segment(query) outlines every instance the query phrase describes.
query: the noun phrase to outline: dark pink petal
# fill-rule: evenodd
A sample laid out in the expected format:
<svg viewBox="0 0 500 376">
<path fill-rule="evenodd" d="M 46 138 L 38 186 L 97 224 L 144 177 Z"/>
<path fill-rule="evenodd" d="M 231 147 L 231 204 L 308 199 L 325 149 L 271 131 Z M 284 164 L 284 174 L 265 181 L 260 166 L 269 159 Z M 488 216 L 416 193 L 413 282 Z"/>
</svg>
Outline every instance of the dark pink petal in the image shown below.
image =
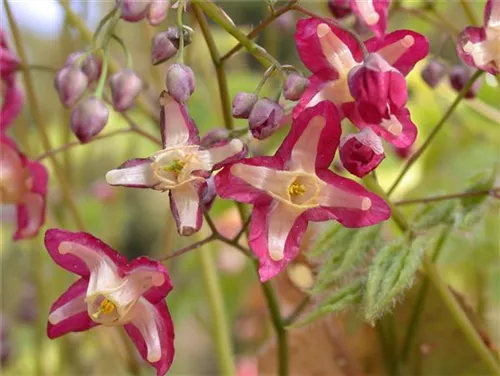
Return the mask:
<svg viewBox="0 0 500 376">
<path fill-rule="evenodd" d="M 363 209 L 359 209 L 333 206 L 322 207 L 335 216 L 336 220 L 344 226 L 350 228 L 355 228 L 373 225 L 389 219 L 392 211 L 384 200 L 375 194 L 368 191 L 361 185 L 349 179 L 341 177 L 328 170 L 318 171 L 318 177 L 326 183 L 333 187 L 335 190 L 339 190 L 347 193 L 353 196 L 358 196 L 363 202 Z M 364 205 L 366 200 L 369 205 Z"/>
<path fill-rule="evenodd" d="M 2 131 L 12 124 L 15 119 L 20 113 L 22 109 L 24 102 L 24 96 L 22 92 L 16 85 L 12 80 L 7 80 L 12 82 L 7 83 L 5 89 L 5 93 L 3 92 L 4 88 L 0 89 L 2 90 L 3 103 L 0 112 L 0 130 Z M 4 81 L 0 84 L 3 85 Z"/>
<path fill-rule="evenodd" d="M 382 38 L 372 38 L 366 41 L 365 44 L 369 52 L 376 52 L 380 55 L 395 68 L 405 75 L 411 71 L 417 62 L 423 59 L 429 53 L 429 44 L 426 37 L 416 32 L 409 30 L 398 30 L 388 34 Z"/>
<path fill-rule="evenodd" d="M 142 285 L 152 285 L 149 289 L 142 294 L 143 297 L 152 303 L 156 303 L 165 297 L 172 290 L 173 286 L 170 277 L 166 268 L 164 265 L 147 257 L 142 256 L 134 259 L 129 263 L 122 270 L 126 277 L 133 280 L 132 284 L 142 282 Z M 159 285 L 156 280 L 163 281 Z"/>
<path fill-rule="evenodd" d="M 309 76 L 309 84 L 307 88 L 302 96 L 300 100 L 296 105 L 293 110 L 293 118 L 296 118 L 311 102 L 316 95 L 320 92 L 324 85 L 328 83 L 328 81 L 324 81 L 319 77 L 315 75 Z"/>
<path fill-rule="evenodd" d="M 366 128 L 358 134 L 349 134 L 342 139 L 339 155 L 343 166 L 352 174 L 361 178 L 363 177 L 372 171 L 381 163 L 385 156 L 380 138 L 369 128 Z"/>
<path fill-rule="evenodd" d="M 391 0 L 350 0 L 351 9 L 374 33 L 379 38 L 383 37 L 387 28 L 389 4 Z"/>
<path fill-rule="evenodd" d="M 414 142 L 417 136 L 418 130 L 416 126 L 411 119 L 409 110 L 407 108 L 403 108 L 394 114 L 390 114 L 390 119 L 383 119 L 381 123 L 375 124 L 367 123 L 361 116 L 358 109 L 354 103 L 344 104 L 342 108 L 345 114 L 354 125 L 360 129 L 363 129 L 369 127 L 378 135 L 395 146 L 401 148 L 405 148 L 411 146 Z"/>
<path fill-rule="evenodd" d="M 152 160 L 149 158 L 135 158 L 127 161 L 115 169 L 107 172 L 105 177 L 108 184 L 116 186 L 122 186 L 138 188 L 153 188 L 158 182 L 154 175 L 154 172 L 152 166 Z"/>
<path fill-rule="evenodd" d="M 495 24 L 498 28 L 498 24 L 500 24 L 500 2 L 497 0 L 487 0 L 484 11 L 484 26 L 487 26 L 494 27 Z"/>
<path fill-rule="evenodd" d="M 19 58 L 10 50 L 6 48 L 0 48 L 0 76 L 3 78 L 12 74 L 17 70 L 21 62 Z"/>
<path fill-rule="evenodd" d="M 171 210 L 176 224 L 179 235 L 188 236 L 200 230 L 202 223 L 202 207 L 201 202 L 204 190 L 206 186 L 206 182 L 194 181 L 196 182 L 187 183 L 169 190 L 170 204 Z"/>
<path fill-rule="evenodd" d="M 163 92 L 160 99 L 161 106 L 162 106 L 160 114 L 161 121 L 160 122 L 162 142 L 164 148 L 176 146 L 182 146 L 196 144 L 197 146 L 200 142 L 199 133 L 194 121 L 189 116 L 186 105 L 176 102 L 168 93 Z"/>
<path fill-rule="evenodd" d="M 143 359 L 147 361 L 157 369 L 157 376 L 164 376 L 169 369 L 173 361 L 174 355 L 174 329 L 171 317 L 165 301 L 161 301 L 155 304 L 149 303 L 146 299 L 141 299 L 135 306 L 132 313 L 134 317 L 131 323 L 123 325 L 125 329 L 137 348 Z"/>
<path fill-rule="evenodd" d="M 76 282 L 71 285 L 56 301 L 52 306 L 49 313 L 49 320 L 47 324 L 47 334 L 49 338 L 54 339 L 70 332 L 79 332 L 87 330 L 98 325 L 96 322 L 92 321 L 87 312 L 87 306 L 85 299 L 87 289 L 89 281 L 85 278 L 79 278 Z"/>
<path fill-rule="evenodd" d="M 84 260 L 73 254 L 67 252 L 61 253 L 60 247 L 64 242 L 69 246 L 81 246 L 95 253 L 95 258 L 100 259 L 105 258 L 119 267 L 125 266 L 128 263 L 126 257 L 122 255 L 97 238 L 85 232 L 74 232 L 58 229 L 48 229 L 45 234 L 45 245 L 50 255 L 54 262 L 63 268 L 71 272 L 79 275 L 83 277 L 88 277 L 90 272 Z"/>
<path fill-rule="evenodd" d="M 337 55 L 341 50 L 343 55 L 351 54 L 355 61 L 361 62 L 363 58 L 363 53 L 355 37 L 347 31 L 338 28 L 327 20 L 312 18 L 299 20 L 297 23 L 295 36 L 296 46 L 298 52 L 301 59 L 308 68 L 311 71 L 317 76 L 324 80 L 331 80 L 339 77 L 339 73 L 328 60 L 328 56 L 325 56 L 318 34 L 318 26 L 322 24 L 327 24 L 335 35 L 337 36 L 344 45 L 342 48 L 338 46 L 339 50 L 335 51 Z"/>
<path fill-rule="evenodd" d="M 472 54 L 466 51 L 468 43 L 472 43 L 472 47 L 486 40 L 486 33 L 484 28 L 475 27 L 469 26 L 462 31 L 457 38 L 457 42 L 456 47 L 457 53 L 463 62 L 472 67 L 478 68 L 494 75 L 500 72 L 500 67 L 496 65 L 494 60 L 492 59 L 487 62 L 478 65 Z M 474 53 L 483 60 L 487 60 L 488 58 L 486 53 L 488 48 L 495 48 L 494 41 L 490 41 L 491 45 L 489 46 L 485 45 Z"/>
</svg>

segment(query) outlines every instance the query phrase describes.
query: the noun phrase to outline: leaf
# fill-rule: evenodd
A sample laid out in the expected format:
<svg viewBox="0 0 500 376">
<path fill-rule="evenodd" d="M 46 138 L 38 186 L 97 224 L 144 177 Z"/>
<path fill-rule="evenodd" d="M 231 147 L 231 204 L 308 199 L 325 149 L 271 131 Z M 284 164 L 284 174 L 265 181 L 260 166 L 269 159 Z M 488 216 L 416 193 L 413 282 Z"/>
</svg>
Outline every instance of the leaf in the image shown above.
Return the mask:
<svg viewBox="0 0 500 376">
<path fill-rule="evenodd" d="M 426 205 L 425 209 L 420 211 L 414 218 L 411 227 L 415 230 L 420 231 L 430 229 L 440 224 L 446 223 L 450 224 L 454 222 L 455 214 L 457 210 L 457 204 L 455 200 L 448 200 L 450 201 L 445 201 L 434 204 Z"/>
<path fill-rule="evenodd" d="M 326 230 L 322 235 L 318 241 L 311 247 L 311 251 L 308 253 L 312 257 L 319 257 L 324 253 L 330 251 L 335 245 L 339 243 L 339 240 L 345 239 L 346 236 L 351 233 L 352 229 L 347 229 L 343 227 L 340 224 L 336 223 Z"/>
<path fill-rule="evenodd" d="M 366 304 L 365 311 L 365 318 L 370 321 L 374 320 L 382 314 L 394 303 L 396 298 L 413 283 L 414 276 L 421 263 L 421 256 L 426 242 L 428 241 L 424 238 L 417 238 L 411 245 L 403 238 L 387 245 L 378 252 L 374 259 L 369 271 L 365 299 Z"/>
<path fill-rule="evenodd" d="M 492 171 L 484 172 L 477 175 L 470 179 L 470 184 L 469 188 L 465 192 L 467 193 L 472 192 L 483 191 L 492 189 L 495 181 L 496 171 L 496 166 Z M 489 195 L 481 195 L 479 196 L 464 197 L 460 200 L 463 208 L 466 213 L 467 213 L 473 210 L 484 202 Z"/>
</svg>

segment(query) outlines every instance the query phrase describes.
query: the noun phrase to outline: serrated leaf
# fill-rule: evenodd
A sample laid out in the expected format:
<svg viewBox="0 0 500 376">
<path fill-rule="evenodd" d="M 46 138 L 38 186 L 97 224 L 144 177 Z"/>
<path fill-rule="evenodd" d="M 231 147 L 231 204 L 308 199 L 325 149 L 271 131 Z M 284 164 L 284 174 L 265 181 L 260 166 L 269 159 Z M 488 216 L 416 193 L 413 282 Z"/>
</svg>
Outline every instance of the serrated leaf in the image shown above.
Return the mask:
<svg viewBox="0 0 500 376">
<path fill-rule="evenodd" d="M 329 244 L 337 233 L 344 228 L 340 224 L 335 223 L 327 229 L 320 235 L 319 240 L 315 241 L 315 242 L 310 252 L 310 256 L 315 257 L 320 255 L 324 252 L 330 249 Z"/>
<path fill-rule="evenodd" d="M 484 172 L 475 176 L 470 180 L 470 184 L 469 188 L 465 191 L 466 193 L 479 191 L 490 190 L 493 186 L 495 181 L 496 171 L 496 167 L 492 171 Z M 461 204 L 465 211 L 467 213 L 471 211 L 484 202 L 487 197 L 487 195 L 464 197 L 460 200 Z"/>
<path fill-rule="evenodd" d="M 374 320 L 388 309 L 399 295 L 413 283 L 414 276 L 421 263 L 421 258 L 426 240 L 419 238 L 410 245 L 405 238 L 389 244 L 380 250 L 375 257 L 374 261 L 369 270 L 365 296 L 366 306 L 365 318 L 370 321 Z"/>
<path fill-rule="evenodd" d="M 440 224 L 448 223 L 449 224 L 453 223 L 455 215 L 457 208 L 457 204 L 455 200 L 449 200 L 430 205 L 427 210 L 423 211 L 416 217 L 412 223 L 412 228 L 417 231 L 426 230 L 434 227 Z"/>
</svg>

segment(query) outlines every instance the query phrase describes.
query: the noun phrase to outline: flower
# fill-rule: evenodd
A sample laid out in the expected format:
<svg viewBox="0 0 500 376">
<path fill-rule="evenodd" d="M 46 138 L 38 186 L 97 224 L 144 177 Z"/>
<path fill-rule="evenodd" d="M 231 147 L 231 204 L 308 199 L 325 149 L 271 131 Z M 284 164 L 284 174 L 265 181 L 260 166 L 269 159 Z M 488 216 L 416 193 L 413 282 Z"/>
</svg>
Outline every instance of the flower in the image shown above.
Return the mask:
<svg viewBox="0 0 500 376">
<path fill-rule="evenodd" d="M 304 94 L 294 110 L 294 118 L 305 108 L 310 107 L 324 100 L 332 102 L 339 108 L 342 116 L 346 116 L 357 126 L 361 128 L 369 124 L 376 133 L 398 147 L 404 147 L 414 142 L 417 132 L 416 127 L 408 117 L 408 124 L 396 124 L 402 113 L 407 113 L 406 107 L 400 108 L 396 113 L 394 108 L 377 124 L 371 124 L 372 119 L 363 119 L 355 97 L 358 93 L 352 93 L 349 84 L 349 74 L 353 68 L 360 67 L 364 60 L 363 53 L 354 35 L 323 20 L 311 18 L 298 21 L 295 37 L 297 48 L 302 61 L 314 74 L 309 78 L 310 83 Z M 372 38 L 365 42 L 366 49 L 371 53 L 375 53 L 403 75 L 407 75 L 416 63 L 427 55 L 429 48 L 426 38 L 420 34 L 409 30 L 398 30 L 386 35 L 382 38 Z M 393 125 L 390 129 L 386 127 Z"/>
<path fill-rule="evenodd" d="M 288 75 L 284 86 L 283 93 L 284 98 L 288 100 L 299 100 L 305 91 L 309 83 L 308 79 L 304 78 L 301 74 L 293 73 Z"/>
<path fill-rule="evenodd" d="M 139 257 L 130 261 L 100 240 L 85 232 L 73 232 L 57 229 L 49 229 L 45 235 L 45 246 L 50 256 L 56 264 L 68 271 L 80 276 L 56 301 L 51 307 L 48 318 L 47 333 L 49 338 L 54 339 L 70 332 L 84 331 L 99 325 L 110 326 L 123 326 L 143 358 L 156 368 L 158 376 L 164 375 L 170 367 L 174 356 L 174 332 L 172 320 L 164 299 L 173 287 L 166 268 L 160 263 L 145 257 Z"/>
<path fill-rule="evenodd" d="M 340 140 L 341 129 L 338 112 L 333 104 L 323 101 L 315 106 L 307 108 L 295 119 L 289 133 L 274 156 L 248 158 L 225 166 L 215 177 L 216 191 L 222 197 L 254 205 L 251 217 L 249 243 L 260 263 L 259 273 L 261 281 L 266 281 L 274 276 L 297 256 L 302 237 L 309 221 L 336 220 L 347 227 L 360 227 L 373 225 L 389 218 L 390 210 L 387 204 L 379 197 L 355 182 L 337 175 L 328 169 L 333 159 Z"/>
<path fill-rule="evenodd" d="M 170 5 L 170 0 L 121 0 L 123 1 L 116 0 L 117 4 L 121 7 L 121 18 L 130 22 L 137 22 L 147 17 L 149 23 L 153 26 L 159 25 L 167 16 Z"/>
<path fill-rule="evenodd" d="M 89 97 L 83 101 L 76 107 L 72 110 L 70 121 L 72 130 L 81 143 L 85 143 L 88 142 L 102 130 L 107 123 L 109 116 L 109 111 L 105 102 L 97 97 Z"/>
<path fill-rule="evenodd" d="M 366 128 L 356 134 L 349 134 L 342 138 L 340 145 L 340 153 L 339 153 L 343 166 L 351 173 L 356 176 L 361 178 L 375 169 L 382 161 L 385 157 L 384 150 L 380 138 L 375 134 L 371 128 Z"/>
<path fill-rule="evenodd" d="M 388 13 L 390 0 L 350 0 L 350 5 L 352 10 L 358 17 L 361 20 L 373 31 L 376 36 L 380 38 L 384 36 L 386 32 L 388 19 Z"/>
<path fill-rule="evenodd" d="M 352 13 L 352 10 L 349 3 L 351 1 L 347 0 L 328 0 L 328 7 L 330 11 L 335 18 L 340 19 L 344 18 L 348 16 Z"/>
<path fill-rule="evenodd" d="M 38 162 L 28 160 L 25 155 L 18 151 L 14 142 L 4 135 L 0 135 L 0 179 L 1 205 L 15 205 L 17 214 L 17 229 L 13 237 L 14 240 L 31 238 L 37 235 L 45 219 L 45 212 L 48 174 L 44 166 Z"/>
<path fill-rule="evenodd" d="M 263 140 L 269 137 L 280 127 L 282 119 L 284 115 L 284 110 L 280 104 L 268 98 L 263 98 L 258 100 L 252 108 L 248 119 L 249 121 L 249 128 L 253 136 L 259 140 Z"/>
<path fill-rule="evenodd" d="M 474 27 L 470 26 L 464 29 L 457 39 L 457 52 L 461 59 L 468 65 L 488 72 L 494 75 L 500 73 L 500 0 L 488 0 L 485 7 L 484 14 L 484 27 Z"/>
<path fill-rule="evenodd" d="M 177 63 L 169 66 L 166 73 L 165 84 L 168 92 L 175 100 L 179 102 L 184 103 L 190 98 L 195 89 L 195 77 L 194 73 L 190 67 L 186 65 Z"/>
<path fill-rule="evenodd" d="M 243 157 L 246 153 L 245 145 L 238 139 L 222 141 L 209 148 L 201 148 L 198 131 L 193 120 L 189 118 L 185 105 L 175 101 L 168 93 L 163 92 L 161 98 L 162 111 L 161 116 L 161 122 L 163 149 L 148 158 L 131 159 L 105 175 L 108 184 L 113 185 L 143 188 L 150 188 L 161 191 L 169 191 L 171 208 L 180 235 L 190 235 L 199 230 L 202 223 L 202 207 L 200 203 L 211 171 L 219 168 L 224 164 Z"/>
<path fill-rule="evenodd" d="M 130 69 L 125 69 L 112 75 L 109 80 L 111 92 L 113 106 L 116 111 L 122 112 L 128 109 L 133 105 L 136 98 L 139 95 L 142 88 L 142 80 L 135 72 Z"/>
<path fill-rule="evenodd" d="M 68 65 L 64 67 L 55 75 L 54 86 L 59 96 L 61 103 L 67 108 L 73 107 L 80 98 L 82 97 L 86 90 L 88 85 L 88 76 L 75 64 L 72 65 Z"/>
<path fill-rule="evenodd" d="M 232 103 L 232 114 L 234 118 L 241 118 L 248 119 L 253 108 L 257 102 L 258 98 L 257 94 L 253 93 L 242 92 L 238 92 L 235 96 Z"/>
</svg>

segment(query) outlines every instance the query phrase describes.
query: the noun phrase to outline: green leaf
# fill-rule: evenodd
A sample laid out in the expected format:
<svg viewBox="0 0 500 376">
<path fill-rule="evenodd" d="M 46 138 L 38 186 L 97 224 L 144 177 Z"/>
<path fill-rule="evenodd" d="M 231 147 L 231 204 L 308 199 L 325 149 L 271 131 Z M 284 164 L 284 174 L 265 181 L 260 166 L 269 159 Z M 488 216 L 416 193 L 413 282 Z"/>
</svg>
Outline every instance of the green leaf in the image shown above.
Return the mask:
<svg viewBox="0 0 500 376">
<path fill-rule="evenodd" d="M 455 200 L 449 200 L 433 204 L 427 205 L 425 209 L 421 210 L 414 216 L 413 221 L 411 226 L 413 229 L 418 231 L 430 229 L 440 224 L 450 224 L 454 222 L 454 218 L 457 211 L 457 204 Z"/>
<path fill-rule="evenodd" d="M 394 304 L 397 297 L 413 283 L 414 276 L 421 263 L 421 256 L 427 240 L 423 238 L 418 238 L 410 246 L 407 239 L 403 238 L 387 245 L 378 252 L 369 270 L 367 283 L 365 300 L 366 304 L 365 311 L 365 318 L 370 321 L 374 320 L 386 311 Z"/>
<path fill-rule="evenodd" d="M 329 244 L 338 232 L 344 228 L 338 223 L 334 222 L 332 226 L 330 226 L 320 235 L 319 240 L 316 241 L 312 248 L 310 252 L 310 256 L 315 257 L 319 256 L 326 251 L 330 250 Z"/>
<path fill-rule="evenodd" d="M 484 172 L 477 175 L 470 179 L 470 187 L 464 192 L 474 192 L 488 190 L 492 189 L 495 181 L 496 171 L 496 166 L 492 171 Z M 484 202 L 489 195 L 482 195 L 480 196 L 463 197 L 461 200 L 461 204 L 465 211 L 467 213 L 473 210 Z"/>
</svg>

